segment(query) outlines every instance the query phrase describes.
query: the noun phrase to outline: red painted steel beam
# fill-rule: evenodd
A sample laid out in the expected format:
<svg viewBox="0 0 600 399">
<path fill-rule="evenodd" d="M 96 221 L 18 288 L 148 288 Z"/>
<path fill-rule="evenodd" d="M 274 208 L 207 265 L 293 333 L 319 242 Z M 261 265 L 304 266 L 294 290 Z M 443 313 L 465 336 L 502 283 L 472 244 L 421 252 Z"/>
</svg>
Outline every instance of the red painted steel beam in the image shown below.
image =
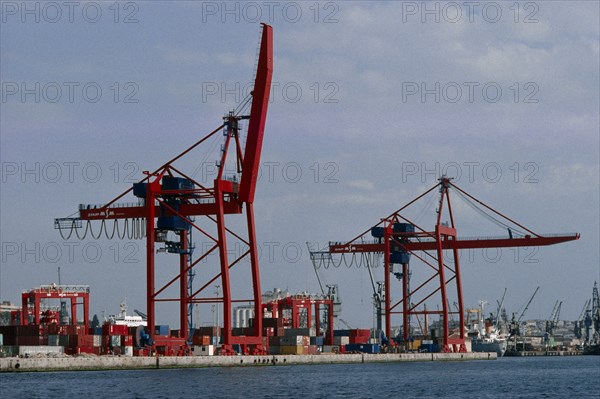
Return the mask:
<svg viewBox="0 0 600 399">
<path fill-rule="evenodd" d="M 145 218 L 147 211 L 145 206 L 133 206 L 131 207 L 125 207 L 89 209 L 80 211 L 80 218 L 84 220 L 126 219 L 137 218 Z M 181 204 L 178 212 L 180 216 L 191 216 L 214 215 L 217 213 L 217 207 L 215 203 L 207 203 L 205 204 Z M 223 209 L 225 214 L 242 214 L 242 205 L 236 202 L 223 202 Z M 160 216 L 161 212 L 160 206 L 155 206 L 155 214 Z M 165 209 L 164 216 L 173 216 L 176 214 Z"/>
<path fill-rule="evenodd" d="M 531 237 L 485 239 L 468 239 L 442 240 L 442 248 L 446 250 L 449 249 L 467 249 L 513 247 L 524 247 L 547 246 L 580 239 L 580 234 L 566 235 Z M 330 253 L 340 253 L 383 252 L 385 249 L 385 243 L 365 244 L 358 243 L 358 244 L 338 244 L 330 246 Z M 437 249 L 436 241 L 415 241 L 399 244 L 407 251 L 432 251 Z"/>
<path fill-rule="evenodd" d="M 255 190 L 258 177 L 263 139 L 268 107 L 271 84 L 273 69 L 273 34 L 271 26 L 264 24 L 262 35 L 261 44 L 253 94 L 250 118 L 248 128 L 248 133 L 242 168 L 242 175 L 240 186 L 239 197 L 241 201 L 252 203 L 254 200 Z"/>
</svg>

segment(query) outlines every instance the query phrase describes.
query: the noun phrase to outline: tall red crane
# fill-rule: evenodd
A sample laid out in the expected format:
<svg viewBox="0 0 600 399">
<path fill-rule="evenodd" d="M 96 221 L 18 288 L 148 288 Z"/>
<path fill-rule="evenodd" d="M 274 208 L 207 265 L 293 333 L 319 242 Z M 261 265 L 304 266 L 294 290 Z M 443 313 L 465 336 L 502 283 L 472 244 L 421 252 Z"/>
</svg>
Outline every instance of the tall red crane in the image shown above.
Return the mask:
<svg viewBox="0 0 600 399">
<path fill-rule="evenodd" d="M 579 233 L 543 235 L 537 234 L 480 201 L 452 183 L 450 178 L 444 177 L 440 178 L 438 183 L 384 219 L 376 225 L 347 242 L 331 242 L 327 251 L 312 254 L 312 256 L 330 257 L 334 254 L 383 253 L 385 288 L 385 335 L 391 337 L 391 315 L 401 313 L 403 321 L 403 338 L 406 342 L 409 338 L 409 316 L 414 315 L 440 314 L 443 323 L 442 342 L 442 350 L 446 352 L 466 352 L 463 295 L 458 250 L 465 249 L 511 247 L 530 247 L 550 245 L 579 239 Z M 509 237 L 492 237 L 458 238 L 450 197 L 450 188 L 473 205 L 479 206 L 494 214 L 496 218 L 506 221 L 516 229 L 525 230 L 520 235 L 509 228 Z M 438 188 L 440 195 L 438 203 L 436 223 L 433 230 L 426 230 L 407 218 L 401 213 L 408 207 Z M 432 270 L 431 276 L 415 288 L 411 288 L 409 282 L 410 271 L 409 262 L 411 256 L 416 258 Z M 392 303 L 391 291 L 392 287 L 390 275 L 395 275 L 402 283 L 402 295 L 399 301 Z M 428 299 L 439 293 L 441 310 L 419 309 Z M 458 314 L 459 324 L 458 334 L 451 334 L 449 326 L 449 316 Z M 457 311 L 450 310 L 449 297 L 449 288 L 454 290 Z M 444 222 L 442 216 L 446 210 L 450 222 Z M 375 241 L 364 240 L 369 232 Z M 445 256 L 445 251 L 452 251 L 452 256 Z"/>
<path fill-rule="evenodd" d="M 263 24 L 262 34 L 253 92 L 238 107 L 224 118 L 224 123 L 159 168 L 149 174 L 141 181 L 106 204 L 99 206 L 80 206 L 79 217 L 55 219 L 55 227 L 62 230 L 70 229 L 69 238 L 75 229 L 78 237 L 82 238 L 78 231 L 85 225 L 86 233 L 90 227 L 90 221 L 101 221 L 99 236 L 103 230 L 108 237 L 107 220 L 116 219 L 111 237 L 118 228 L 117 219 L 125 219 L 126 223 L 119 234 L 146 238 L 146 277 L 148 329 L 153 341 L 155 337 L 155 303 L 160 302 L 179 302 L 180 316 L 180 337 L 187 340 L 189 333 L 187 317 L 188 305 L 195 303 L 222 303 L 224 316 L 222 336 L 224 353 L 232 353 L 232 346 L 238 344 L 257 353 L 263 350 L 261 306 L 261 291 L 253 205 L 257 181 L 273 71 L 273 34 L 271 26 Z M 212 187 L 207 187 L 176 168 L 173 163 L 222 131 L 224 138 L 216 176 Z M 168 252 L 179 255 L 179 273 L 165 284 L 157 288 L 155 280 L 155 246 L 156 242 L 165 242 Z M 254 302 L 254 334 L 249 336 L 232 336 L 232 304 L 236 302 Z M 218 253 L 220 272 L 194 292 L 188 292 L 188 272 L 213 253 Z M 230 269 L 244 260 L 249 258 L 253 299 L 233 299 L 230 275 Z M 194 261 L 190 262 L 191 249 L 188 235 L 193 229 L 211 242 L 212 246 L 200 254 Z M 245 213 L 247 230 L 246 238 L 227 227 L 225 216 Z M 229 235 L 245 244 L 249 248 L 240 256 L 230 261 L 227 245 Z M 234 163 L 238 173 L 231 178 L 224 175 L 229 151 L 233 151 Z M 211 284 L 220 279 L 222 296 L 201 296 Z M 179 280 L 179 298 L 164 298 L 164 291 Z M 195 221 L 195 216 L 205 217 L 217 232 L 212 234 Z M 240 120 L 249 120 L 245 148 L 240 137 Z M 139 199 L 137 204 L 118 204 L 119 199 L 132 192 Z M 166 239 L 169 232 L 178 236 L 178 241 L 170 241 Z M 250 105 L 250 115 L 244 114 Z"/>
</svg>

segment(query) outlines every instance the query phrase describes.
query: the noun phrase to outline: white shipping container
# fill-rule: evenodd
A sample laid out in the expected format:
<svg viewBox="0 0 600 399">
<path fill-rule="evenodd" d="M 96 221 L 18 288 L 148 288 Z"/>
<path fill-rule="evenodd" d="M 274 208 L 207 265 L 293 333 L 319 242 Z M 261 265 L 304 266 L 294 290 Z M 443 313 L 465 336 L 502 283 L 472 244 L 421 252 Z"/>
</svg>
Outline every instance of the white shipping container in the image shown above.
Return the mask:
<svg viewBox="0 0 600 399">
<path fill-rule="evenodd" d="M 121 348 L 121 353 L 125 356 L 133 356 L 133 347 L 131 346 L 124 346 L 122 347 Z"/>
<path fill-rule="evenodd" d="M 213 345 L 207 345 L 203 346 L 194 346 L 193 351 L 193 355 L 196 356 L 213 356 L 214 354 L 214 350 L 215 346 Z"/>
<path fill-rule="evenodd" d="M 64 347 L 60 346 L 19 346 L 19 355 L 33 355 L 38 354 L 59 353 L 64 353 Z"/>
<path fill-rule="evenodd" d="M 349 337 L 347 336 L 336 336 L 338 337 L 334 337 L 334 341 L 333 344 L 337 346 L 341 346 L 349 344 Z"/>
</svg>

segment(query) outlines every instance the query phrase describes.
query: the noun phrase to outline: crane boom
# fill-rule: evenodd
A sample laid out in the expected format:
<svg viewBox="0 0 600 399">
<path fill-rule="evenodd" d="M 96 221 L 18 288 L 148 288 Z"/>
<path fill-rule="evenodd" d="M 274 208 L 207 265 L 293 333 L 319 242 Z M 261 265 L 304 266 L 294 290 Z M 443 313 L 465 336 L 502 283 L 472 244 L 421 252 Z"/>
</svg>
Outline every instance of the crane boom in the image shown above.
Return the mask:
<svg viewBox="0 0 600 399">
<path fill-rule="evenodd" d="M 475 238 L 469 238 L 463 239 L 459 238 L 442 240 L 442 249 L 446 250 L 451 249 L 470 249 L 491 248 L 514 247 L 531 247 L 552 245 L 569 241 L 578 240 L 580 236 L 578 233 L 569 233 L 567 234 L 555 234 L 533 237 L 529 235 L 511 238 L 507 237 Z M 385 252 L 385 243 L 338 243 L 331 243 L 329 248 L 331 253 Z M 431 251 L 437 249 L 437 244 L 435 240 L 427 239 L 427 240 L 403 242 L 399 244 L 402 249 L 406 251 Z"/>
<path fill-rule="evenodd" d="M 520 322 L 523 317 L 528 309 L 529 306 L 533 300 L 538 291 L 540 287 L 538 286 L 529 300 L 526 305 L 524 309 L 520 315 L 517 321 L 518 322 Z"/>
<path fill-rule="evenodd" d="M 248 127 L 248 133 L 242 168 L 243 172 L 239 190 L 239 196 L 242 201 L 253 203 L 255 194 L 256 182 L 258 177 L 260 160 L 270 92 L 273 69 L 273 35 L 271 26 L 264 25 L 262 35 L 262 39 L 251 109 L 251 114 Z"/>
</svg>

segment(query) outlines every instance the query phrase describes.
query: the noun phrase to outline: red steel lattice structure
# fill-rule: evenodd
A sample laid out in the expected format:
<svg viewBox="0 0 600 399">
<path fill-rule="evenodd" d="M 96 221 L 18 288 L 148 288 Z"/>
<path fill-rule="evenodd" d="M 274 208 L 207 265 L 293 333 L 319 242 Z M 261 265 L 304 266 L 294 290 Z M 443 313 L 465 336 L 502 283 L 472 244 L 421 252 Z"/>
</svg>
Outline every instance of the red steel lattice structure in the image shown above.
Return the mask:
<svg viewBox="0 0 600 399">
<path fill-rule="evenodd" d="M 180 337 L 187 339 L 189 335 L 187 316 L 188 305 L 192 303 L 223 303 L 223 353 L 232 353 L 232 345 L 252 346 L 255 352 L 263 351 L 261 305 L 261 291 L 253 205 L 257 181 L 273 71 L 273 33 L 271 25 L 263 25 L 256 75 L 249 115 L 238 115 L 234 111 L 224 118 L 224 123 L 190 147 L 150 174 L 146 172 L 147 177 L 105 205 L 98 207 L 85 206 L 80 209 L 79 218 L 63 218 L 55 220 L 55 228 L 77 228 L 82 226 L 81 221 L 101 220 L 103 224 L 110 219 L 124 219 L 142 221 L 145 225 L 146 247 L 146 277 L 148 330 L 153 339 L 155 334 L 155 302 L 179 301 L 180 317 Z M 207 187 L 177 169 L 173 163 L 224 129 L 225 139 L 216 177 L 212 187 Z M 160 218 L 171 218 L 175 226 L 168 226 L 165 230 L 176 231 L 180 242 L 171 244 L 180 256 L 179 273 L 161 287 L 156 287 L 155 276 L 155 244 L 161 233 Z M 232 299 L 230 269 L 246 257 L 250 260 L 253 299 Z M 194 293 L 188 293 L 188 272 L 201 261 L 213 253 L 218 253 L 220 272 Z M 233 302 L 253 302 L 255 316 L 253 336 L 232 336 L 232 306 Z M 212 241 L 212 246 L 190 263 L 189 232 L 190 227 Z M 248 238 L 243 238 L 226 226 L 225 216 L 245 213 Z M 231 262 L 228 258 L 227 239 L 228 233 L 248 246 L 248 250 Z M 232 147 L 240 180 L 227 178 L 224 174 L 228 155 Z M 210 234 L 192 220 L 194 216 L 204 216 L 216 225 L 217 235 Z M 217 278 L 221 281 L 222 297 L 199 297 Z M 140 205 L 122 205 L 115 203 L 133 190 L 135 195 L 144 200 Z M 245 149 L 241 144 L 238 122 L 248 118 L 248 129 Z M 160 297 L 175 281 L 179 281 L 179 298 Z M 159 225 L 154 224 L 158 217 Z"/>
<path fill-rule="evenodd" d="M 453 184 L 449 178 L 441 177 L 440 182 L 383 220 L 375 226 L 346 243 L 330 243 L 328 254 L 361 253 L 383 253 L 385 281 L 385 333 L 388 338 L 391 334 L 391 315 L 401 313 L 403 320 L 403 338 L 405 342 L 409 339 L 409 315 L 440 314 L 443 324 L 442 349 L 445 352 L 466 352 L 465 341 L 464 307 L 458 250 L 465 249 L 512 247 L 529 247 L 550 245 L 579 239 L 579 234 L 556 234 L 543 236 L 535 233 L 483 203 Z M 484 237 L 465 239 L 458 238 L 450 198 L 450 188 L 454 188 L 463 195 L 516 226 L 527 232 L 522 237 Z M 397 273 L 402 276 L 402 298 L 394 304 L 391 299 L 392 252 L 400 252 L 414 256 L 433 270 L 433 275 L 413 290 L 409 286 L 409 264 L 407 255 L 398 262 L 402 270 Z M 427 231 L 400 214 L 408 207 L 437 188 L 440 192 L 436 224 L 433 231 Z M 439 292 L 442 310 L 418 310 L 417 308 Z M 459 321 L 459 336 L 451 336 L 449 328 L 449 316 L 458 313 Z M 456 292 L 457 312 L 450 311 L 449 304 L 448 284 L 453 283 Z M 378 228 L 383 230 L 379 240 L 375 242 L 365 242 L 363 238 L 367 233 Z M 444 209 L 448 211 L 449 223 L 441 222 Z M 453 251 L 451 261 L 447 261 L 443 251 Z M 419 294 L 420 301 L 412 303 L 410 299 Z M 436 288 L 427 292 L 428 283 L 434 284 Z M 414 228 L 395 228 L 414 225 Z M 416 251 L 425 251 L 422 257 Z M 433 251 L 436 255 L 431 255 L 428 251 Z"/>
<path fill-rule="evenodd" d="M 87 332 L 89 325 L 89 286 L 71 285 L 53 285 L 44 285 L 22 293 L 21 325 L 29 325 L 29 314 L 33 315 L 33 324 L 37 325 L 41 325 L 41 301 L 45 299 L 59 299 L 63 300 L 67 299 L 70 301 L 71 317 L 71 325 L 77 325 L 77 305 L 83 305 L 83 315 L 85 330 Z"/>
</svg>

